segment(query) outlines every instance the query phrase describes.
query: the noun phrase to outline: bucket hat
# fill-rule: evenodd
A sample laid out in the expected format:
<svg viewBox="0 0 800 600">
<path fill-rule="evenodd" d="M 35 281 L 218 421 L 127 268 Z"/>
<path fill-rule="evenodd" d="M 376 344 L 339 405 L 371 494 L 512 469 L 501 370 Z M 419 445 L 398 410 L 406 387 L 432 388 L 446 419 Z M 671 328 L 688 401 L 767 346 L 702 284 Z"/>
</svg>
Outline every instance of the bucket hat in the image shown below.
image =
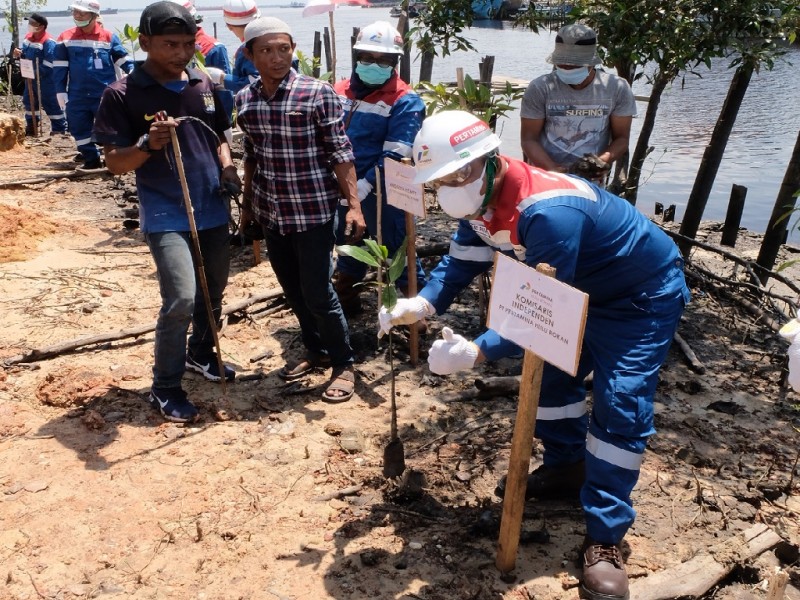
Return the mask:
<svg viewBox="0 0 800 600">
<path fill-rule="evenodd" d="M 562 27 L 557 33 L 554 50 L 546 59 L 548 63 L 576 66 L 594 66 L 602 63 L 597 54 L 597 36 L 593 29 L 582 23 L 574 23 Z"/>
</svg>

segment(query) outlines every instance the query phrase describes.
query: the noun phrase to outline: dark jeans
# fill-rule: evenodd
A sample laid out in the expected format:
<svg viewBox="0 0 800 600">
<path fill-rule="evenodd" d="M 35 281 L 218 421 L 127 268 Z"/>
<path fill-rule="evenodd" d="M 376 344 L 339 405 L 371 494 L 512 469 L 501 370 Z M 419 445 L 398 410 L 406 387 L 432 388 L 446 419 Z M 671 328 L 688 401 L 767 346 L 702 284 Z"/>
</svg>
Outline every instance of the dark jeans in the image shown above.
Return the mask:
<svg viewBox="0 0 800 600">
<path fill-rule="evenodd" d="M 348 366 L 355 362 L 350 344 L 348 327 L 338 297 L 335 292 L 331 280 L 333 266 L 332 255 L 335 238 L 335 218 L 322 225 L 306 231 L 284 235 L 264 227 L 266 245 L 271 265 L 284 292 L 288 303 L 298 318 L 303 342 L 309 353 L 329 357 L 333 366 Z"/>
<path fill-rule="evenodd" d="M 190 354 L 201 359 L 213 356 L 215 348 L 202 290 L 195 270 L 190 232 L 161 232 L 145 234 L 145 238 L 155 261 L 162 300 L 155 333 L 155 360 L 153 370 L 153 387 L 179 387 L 184 373 L 187 348 L 186 335 L 191 321 L 192 333 L 188 341 L 188 349 Z M 219 323 L 223 293 L 228 280 L 230 237 L 228 224 L 198 232 L 205 273 L 215 322 Z"/>
</svg>

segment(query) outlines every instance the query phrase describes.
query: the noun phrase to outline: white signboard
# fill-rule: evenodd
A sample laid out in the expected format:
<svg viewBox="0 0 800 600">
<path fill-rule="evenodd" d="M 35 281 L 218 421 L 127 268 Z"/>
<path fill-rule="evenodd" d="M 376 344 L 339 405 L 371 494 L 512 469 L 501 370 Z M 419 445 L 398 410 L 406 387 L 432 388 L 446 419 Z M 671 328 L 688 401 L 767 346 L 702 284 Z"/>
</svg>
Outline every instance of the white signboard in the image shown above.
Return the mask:
<svg viewBox="0 0 800 600">
<path fill-rule="evenodd" d="M 488 320 L 488 326 L 503 337 L 536 354 L 547 362 L 572 375 L 576 374 L 581 350 L 588 303 L 588 295 L 551 277 L 545 276 L 525 264 L 496 252 Z"/>
<path fill-rule="evenodd" d="M 423 185 L 414 183 L 415 170 L 413 166 L 389 159 L 385 159 L 384 164 L 384 175 L 388 204 L 396 207 L 416 216 L 425 218 L 424 194 Z"/>
<path fill-rule="evenodd" d="M 20 59 L 20 66 L 21 74 L 23 78 L 31 79 L 35 79 L 34 67 L 32 59 Z"/>
</svg>

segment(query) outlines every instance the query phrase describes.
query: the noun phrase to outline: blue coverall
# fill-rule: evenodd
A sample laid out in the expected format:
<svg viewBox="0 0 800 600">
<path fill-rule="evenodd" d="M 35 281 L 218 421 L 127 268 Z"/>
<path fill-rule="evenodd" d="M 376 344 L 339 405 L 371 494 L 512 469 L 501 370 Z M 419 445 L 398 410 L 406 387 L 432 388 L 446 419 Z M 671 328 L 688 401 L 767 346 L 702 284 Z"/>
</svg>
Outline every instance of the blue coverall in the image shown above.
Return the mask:
<svg viewBox="0 0 800 600">
<path fill-rule="evenodd" d="M 93 30 L 87 34 L 81 28 L 75 27 L 67 30 L 59 36 L 54 54 L 53 71 L 56 93 L 68 93 L 66 112 L 69 131 L 75 140 L 77 148 L 87 163 L 99 160 L 100 153 L 98 147 L 92 140 L 92 125 L 103 93 L 106 87 L 116 79 L 115 65 L 126 73 L 130 73 L 134 65 L 118 36 L 95 22 Z"/>
<path fill-rule="evenodd" d="M 535 434 L 544 445 L 543 464 L 555 468 L 586 460 L 586 481 L 580 493 L 589 537 L 601 543 L 618 544 L 636 518 L 630 495 L 637 481 L 648 437 L 653 433 L 653 401 L 660 367 L 664 361 L 683 310 L 690 297 L 683 275 L 683 259 L 672 240 L 628 202 L 581 178 L 543 171 L 502 155 L 509 165 L 495 210 L 476 221 L 461 220 L 451 242 L 450 251 L 430 274 L 429 282 L 419 294 L 430 302 L 441 315 L 475 276 L 490 269 L 495 251 L 501 251 L 533 267 L 544 262 L 555 268 L 557 279 L 589 294 L 588 313 L 578 371 L 574 377 L 546 363 L 544 369 Z M 474 340 L 488 361 L 518 353 L 518 347 L 489 329 Z M 584 378 L 594 371 L 592 415 L 588 415 Z"/>
<path fill-rule="evenodd" d="M 231 67 L 226 46 L 209 34 L 201 27 L 198 25 L 196 36 L 196 48 L 204 57 L 204 63 L 205 67 L 213 67 L 219 69 L 225 73 L 226 79 L 231 73 Z M 231 92 L 225 83 L 226 90 L 220 90 L 219 95 L 228 119 L 232 117 L 234 100 L 233 96 L 235 92 Z"/>
<path fill-rule="evenodd" d="M 233 69 L 230 73 L 225 75 L 224 82 L 224 87 L 234 95 L 245 86 L 256 80 L 260 75 L 251 61 L 245 55 L 245 44 L 243 44 L 236 50 Z"/>
<path fill-rule="evenodd" d="M 29 131 L 33 126 L 33 113 L 37 113 L 41 105 L 51 122 L 51 131 L 58 133 L 66 132 L 67 126 L 65 113 L 58 104 L 53 80 L 53 63 L 56 44 L 56 40 L 46 32 L 37 40 L 33 39 L 33 34 L 27 34 L 22 44 L 21 53 L 21 58 L 34 61 L 34 75 L 38 66 L 38 83 L 35 79 L 31 81 L 33 93 L 33 102 L 30 96 L 27 84 L 23 93 L 23 104 L 26 110 L 25 114 L 26 124 Z M 39 87 L 41 91 L 41 98 L 39 98 Z"/>
<path fill-rule="evenodd" d="M 410 157 L 414 139 L 422 124 L 425 114 L 425 103 L 398 75 L 396 70 L 384 85 L 358 99 L 355 89 L 360 81 L 354 72 L 350 80 L 338 81 L 334 87 L 343 102 L 347 134 L 354 148 L 356 173 L 359 180 L 364 180 L 372 189 L 362 201 L 361 206 L 369 234 L 377 235 L 377 197 L 375 189 L 375 166 L 382 168 L 386 158 L 399 161 Z M 382 191 L 383 202 L 381 220 L 382 243 L 387 247 L 391 257 L 406 237 L 405 212 L 386 203 L 386 190 L 384 185 Z M 337 270 L 357 281 L 362 280 L 366 273 L 366 265 L 350 257 L 340 256 L 337 260 Z M 341 205 L 339 218 L 340 230 L 337 235 L 337 243 L 347 243 L 343 236 L 344 218 L 347 208 Z M 425 275 L 420 261 L 417 265 L 418 286 L 424 285 Z M 396 283 L 402 287 L 408 284 L 405 270 Z"/>
</svg>

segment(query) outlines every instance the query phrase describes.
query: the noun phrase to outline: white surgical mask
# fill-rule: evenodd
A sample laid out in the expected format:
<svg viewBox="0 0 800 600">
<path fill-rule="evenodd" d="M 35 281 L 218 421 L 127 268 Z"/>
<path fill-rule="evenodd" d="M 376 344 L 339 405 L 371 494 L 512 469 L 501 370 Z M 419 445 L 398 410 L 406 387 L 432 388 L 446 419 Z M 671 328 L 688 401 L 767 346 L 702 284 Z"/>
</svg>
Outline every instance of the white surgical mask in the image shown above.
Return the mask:
<svg viewBox="0 0 800 600">
<path fill-rule="evenodd" d="M 570 85 L 577 85 L 583 82 L 589 75 L 589 67 L 582 67 L 574 69 L 564 69 L 556 66 L 556 76 L 564 83 Z"/>
<path fill-rule="evenodd" d="M 92 19 L 90 18 L 91 19 L 81 20 L 73 19 L 76 26 L 80 28 L 86 27 L 90 24 Z"/>
<path fill-rule="evenodd" d="M 480 177 L 474 181 L 465 185 L 456 187 L 452 186 L 442 186 L 437 189 L 437 199 L 443 211 L 452 217 L 457 218 L 464 218 L 478 213 L 483 203 L 484 196 L 481 192 L 483 185 L 485 170 L 485 164 L 484 169 Z"/>
</svg>

